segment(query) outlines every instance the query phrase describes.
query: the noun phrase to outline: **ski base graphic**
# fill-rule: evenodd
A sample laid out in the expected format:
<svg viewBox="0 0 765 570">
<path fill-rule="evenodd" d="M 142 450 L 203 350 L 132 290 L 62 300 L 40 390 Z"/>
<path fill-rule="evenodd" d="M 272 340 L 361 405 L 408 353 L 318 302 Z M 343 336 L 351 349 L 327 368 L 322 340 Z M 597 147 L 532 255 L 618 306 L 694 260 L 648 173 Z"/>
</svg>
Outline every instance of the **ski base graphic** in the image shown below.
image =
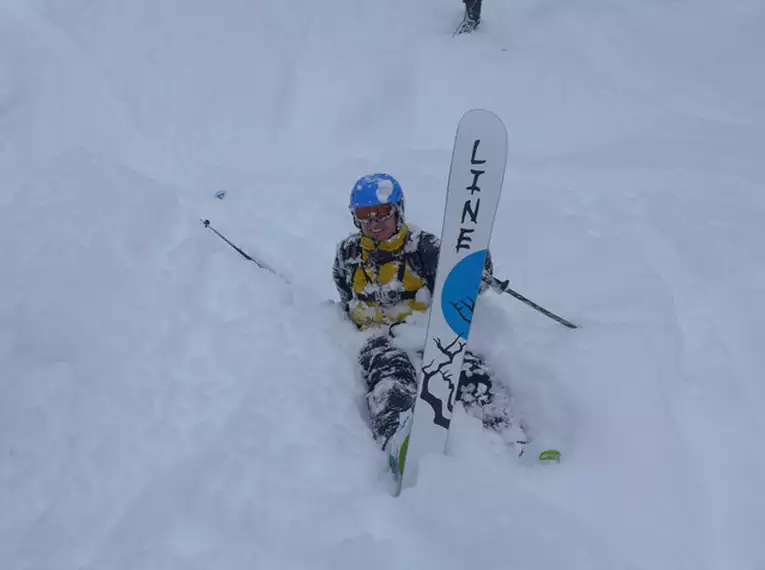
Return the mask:
<svg viewBox="0 0 765 570">
<path fill-rule="evenodd" d="M 458 124 L 450 168 L 437 271 L 422 363 L 418 380 L 418 393 L 411 420 L 406 427 L 408 433 L 398 435 L 407 444 L 389 453 L 391 469 L 397 474 L 397 494 L 404 488 L 414 485 L 417 479 L 419 460 L 428 453 L 444 453 L 465 352 L 483 275 L 485 262 L 505 174 L 507 150 L 507 135 L 503 122 L 494 114 L 481 108 L 466 112 Z"/>
</svg>

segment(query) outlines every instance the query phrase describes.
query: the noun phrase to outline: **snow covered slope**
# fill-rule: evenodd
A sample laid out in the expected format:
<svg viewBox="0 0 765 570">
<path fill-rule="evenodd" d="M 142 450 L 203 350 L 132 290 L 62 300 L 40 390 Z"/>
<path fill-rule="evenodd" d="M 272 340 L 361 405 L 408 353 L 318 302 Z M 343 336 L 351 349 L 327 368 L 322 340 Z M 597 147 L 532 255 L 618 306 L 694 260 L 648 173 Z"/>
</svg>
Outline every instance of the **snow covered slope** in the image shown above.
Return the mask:
<svg viewBox="0 0 765 570">
<path fill-rule="evenodd" d="M 765 45 L 765 1 L 485 0 L 483 26 L 475 36 L 450 37 L 462 14 L 460 1 L 286 0 L 154 1 L 6 0 L 0 7 L 0 414 L 0 568 L 12 570 L 245 569 L 539 569 L 752 570 L 765 568 L 763 479 L 765 332 L 765 228 L 765 79 L 760 71 Z M 538 444 L 561 448 L 565 461 L 550 467 L 513 459 L 471 419 L 457 415 L 449 454 L 425 462 L 418 486 L 393 499 L 383 457 L 366 429 L 363 394 L 353 360 L 362 339 L 326 300 L 336 296 L 329 272 L 336 242 L 353 230 L 345 204 L 355 178 L 372 171 L 390 171 L 404 184 L 410 221 L 439 233 L 451 144 L 458 119 L 470 107 L 486 107 L 503 117 L 510 135 L 509 166 L 492 247 L 497 273 L 522 293 L 583 326 L 571 332 L 506 296 L 488 296 L 477 315 L 474 343 L 512 390 Z M 199 217 L 285 275 L 289 283 L 248 263 L 201 225 Z"/>
</svg>

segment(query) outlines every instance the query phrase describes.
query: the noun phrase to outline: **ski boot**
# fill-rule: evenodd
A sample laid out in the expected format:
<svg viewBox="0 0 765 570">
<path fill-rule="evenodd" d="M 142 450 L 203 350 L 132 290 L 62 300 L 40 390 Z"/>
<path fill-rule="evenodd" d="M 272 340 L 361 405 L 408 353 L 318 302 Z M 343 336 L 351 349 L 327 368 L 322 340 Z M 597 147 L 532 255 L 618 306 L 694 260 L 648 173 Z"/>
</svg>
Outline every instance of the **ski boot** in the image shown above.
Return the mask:
<svg viewBox="0 0 765 570">
<path fill-rule="evenodd" d="M 481 0 L 464 0 L 465 6 L 465 15 L 460 25 L 454 34 L 470 33 L 476 29 L 480 25 L 481 7 Z"/>
</svg>

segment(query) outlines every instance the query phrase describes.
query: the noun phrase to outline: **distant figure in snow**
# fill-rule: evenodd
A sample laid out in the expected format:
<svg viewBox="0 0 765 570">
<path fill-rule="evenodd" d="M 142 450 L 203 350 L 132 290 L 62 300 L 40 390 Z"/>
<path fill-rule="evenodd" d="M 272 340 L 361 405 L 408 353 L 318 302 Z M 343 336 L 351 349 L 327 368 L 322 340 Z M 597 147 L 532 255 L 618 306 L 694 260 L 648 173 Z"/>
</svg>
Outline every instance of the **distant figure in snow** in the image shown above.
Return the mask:
<svg viewBox="0 0 765 570">
<path fill-rule="evenodd" d="M 393 341 L 410 325 L 404 320 L 414 312 L 427 312 L 435 283 L 440 241 L 435 235 L 408 226 L 404 218 L 404 196 L 400 183 L 388 174 L 373 174 L 357 180 L 351 192 L 350 207 L 356 227 L 360 230 L 338 244 L 332 272 L 343 308 L 359 329 L 372 332 L 359 354 L 361 372 L 366 385 L 372 432 L 379 445 L 387 451 L 399 448 L 416 399 L 418 375 L 407 353 Z M 480 419 L 485 427 L 495 430 L 519 456 L 528 440 L 523 425 L 512 416 L 510 392 L 501 384 L 493 381 L 492 373 L 479 356 L 467 350 L 464 360 L 457 393 L 467 413 Z M 485 279 L 492 275 L 492 259 L 487 255 L 484 271 Z M 489 287 L 485 282 L 481 284 L 481 293 Z"/>
<path fill-rule="evenodd" d="M 481 7 L 482 0 L 463 0 L 465 7 L 465 15 L 456 33 L 458 34 L 463 33 L 470 33 L 480 25 Z"/>
</svg>

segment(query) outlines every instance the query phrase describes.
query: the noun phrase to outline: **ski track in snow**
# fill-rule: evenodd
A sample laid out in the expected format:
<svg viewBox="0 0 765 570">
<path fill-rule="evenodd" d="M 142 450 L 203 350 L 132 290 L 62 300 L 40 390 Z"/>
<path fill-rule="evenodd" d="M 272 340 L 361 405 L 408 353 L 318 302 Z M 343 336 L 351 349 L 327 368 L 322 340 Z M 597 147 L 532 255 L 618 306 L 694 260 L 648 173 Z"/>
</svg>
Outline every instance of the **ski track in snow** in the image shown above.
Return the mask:
<svg viewBox="0 0 765 570">
<path fill-rule="evenodd" d="M 472 566 L 547 569 L 755 570 L 765 567 L 761 535 L 765 388 L 759 373 L 764 368 L 765 272 L 763 265 L 765 86 L 760 69 L 765 5 L 761 0 L 670 2 L 523 0 L 507 5 L 486 0 L 480 33 L 453 38 L 461 3 L 333 0 L 332 11 L 307 0 L 198 2 L 11 0 L 0 7 L 0 203 L 4 224 L 0 263 L 0 567 L 16 570 L 63 569 L 299 568 L 455 570 Z M 364 339 L 325 300 L 336 297 L 330 274 L 335 244 L 353 230 L 346 199 L 358 175 L 388 170 L 403 183 L 411 222 L 438 233 L 454 130 L 461 114 L 470 107 L 487 107 L 504 119 L 510 138 L 509 164 L 492 244 L 496 273 L 520 292 L 583 326 L 571 332 L 508 297 L 488 294 L 478 308 L 471 342 L 511 387 L 536 443 L 526 459 L 512 459 L 493 436 L 457 410 L 448 454 L 423 461 L 419 484 L 394 500 L 383 458 L 366 427 L 364 396 L 353 360 Z M 199 222 L 201 218 L 288 278 L 291 285 L 245 261 Z M 533 450 L 551 445 L 564 453 L 560 465 L 534 465 Z"/>
</svg>

